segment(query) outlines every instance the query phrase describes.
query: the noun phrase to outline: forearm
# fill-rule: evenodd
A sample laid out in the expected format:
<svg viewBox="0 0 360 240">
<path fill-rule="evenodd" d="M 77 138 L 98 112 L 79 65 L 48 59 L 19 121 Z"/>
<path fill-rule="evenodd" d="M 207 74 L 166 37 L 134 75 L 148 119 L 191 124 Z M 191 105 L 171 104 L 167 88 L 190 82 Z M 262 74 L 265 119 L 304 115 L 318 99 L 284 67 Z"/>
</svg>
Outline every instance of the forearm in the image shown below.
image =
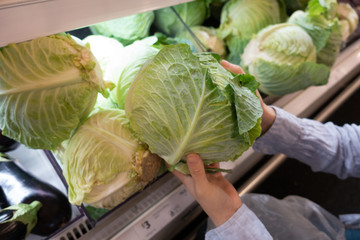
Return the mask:
<svg viewBox="0 0 360 240">
<path fill-rule="evenodd" d="M 341 178 L 352 176 L 360 176 L 360 127 L 353 125 L 349 125 L 342 127 L 336 126 L 331 123 L 323 124 L 314 120 L 297 118 L 281 109 L 275 107 L 276 113 L 276 119 L 272 127 L 262 136 L 256 140 L 253 146 L 254 150 L 267 154 L 283 153 L 289 157 L 297 159 L 311 166 L 314 171 L 322 171 L 332 173 Z"/>
</svg>

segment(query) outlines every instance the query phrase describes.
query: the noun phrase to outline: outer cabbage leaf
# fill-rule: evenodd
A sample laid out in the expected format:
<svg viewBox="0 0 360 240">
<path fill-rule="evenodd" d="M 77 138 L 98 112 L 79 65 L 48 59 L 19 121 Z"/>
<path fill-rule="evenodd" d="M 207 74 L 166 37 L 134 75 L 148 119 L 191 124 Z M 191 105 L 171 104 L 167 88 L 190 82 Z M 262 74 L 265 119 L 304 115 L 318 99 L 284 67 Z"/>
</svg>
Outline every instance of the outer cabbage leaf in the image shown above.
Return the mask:
<svg viewBox="0 0 360 240">
<path fill-rule="evenodd" d="M 155 16 L 153 11 L 145 12 L 123 17 L 95 24 L 90 26 L 90 29 L 94 35 L 102 35 L 115 38 L 125 45 L 128 45 L 132 43 L 137 40 L 145 38 L 149 35 L 150 28 L 154 20 Z"/>
<path fill-rule="evenodd" d="M 316 47 L 317 51 L 319 51 L 325 47 L 326 43 L 329 38 L 331 34 L 331 26 L 327 20 L 323 17 L 322 16 L 314 17 L 313 17 L 306 12 L 302 11 L 297 11 L 292 14 L 288 20 L 289 23 L 297 24 L 298 25 L 304 29 L 310 36 L 312 38 L 313 42 Z"/>
<path fill-rule="evenodd" d="M 279 4 L 278 0 L 229 0 L 224 6 L 222 10 L 219 31 L 220 36 L 224 39 L 229 49 L 230 53 L 228 57 L 229 61 L 239 65 L 241 61 L 241 56 L 247 44 L 256 33 L 263 28 L 269 25 L 279 23 L 285 19 L 285 7 Z"/>
<path fill-rule="evenodd" d="M 55 35 L 35 39 L 26 42 L 15 44 L 11 44 L 0 49 L 0 127 L 5 135 L 31 148 L 54 149 L 63 141 L 69 138 L 71 133 L 78 125 L 82 121 L 87 118 L 95 103 L 98 92 L 105 88 L 100 68 L 90 50 L 78 44 L 68 35 Z"/>
<path fill-rule="evenodd" d="M 315 16 L 323 15 L 325 18 L 329 19 L 333 19 L 336 17 L 337 13 L 338 4 L 336 0 L 310 0 L 306 9 L 306 10 L 310 15 Z"/>
<path fill-rule="evenodd" d="M 320 50 L 317 54 L 317 62 L 320 63 L 324 64 L 330 67 L 333 65 L 340 52 L 342 41 L 342 35 L 340 22 L 336 19 L 333 23 L 331 27 L 331 34 L 323 49 Z"/>
<path fill-rule="evenodd" d="M 211 54 L 203 53 L 198 54 L 201 66 L 209 71 L 211 77 L 214 84 L 216 84 L 221 91 L 226 95 L 233 105 L 236 113 L 237 127 L 240 135 L 247 134 L 252 128 L 257 128 L 258 132 L 257 137 L 262 132 L 258 125 L 258 120 L 262 115 L 262 108 L 256 94 L 256 90 L 259 86 L 259 83 L 255 80 L 253 76 L 247 74 L 243 75 L 233 76 L 230 72 L 223 68 Z M 250 146 L 253 142 L 254 138 L 249 137 L 249 144 Z"/>
<path fill-rule="evenodd" d="M 146 146 L 140 143 L 133 133 L 123 110 L 102 110 L 93 115 L 79 127 L 66 146 L 63 156 L 63 174 L 69 186 L 68 193 L 69 201 L 74 204 L 79 205 L 84 202 L 96 207 L 107 208 L 112 208 L 119 204 L 136 192 L 140 190 L 156 176 L 160 166 L 160 159 L 157 157 L 146 162 L 144 162 L 143 154 Z"/>
<path fill-rule="evenodd" d="M 316 50 L 311 38 L 302 28 L 297 25 L 288 23 L 284 23 L 267 27 L 259 32 L 257 35 L 247 46 L 242 57 L 244 68 L 260 82 L 260 90 L 269 95 L 279 96 L 296 91 L 301 90 L 313 85 L 321 85 L 326 84 L 329 76 L 330 70 L 326 65 L 316 63 Z"/>
<path fill-rule="evenodd" d="M 188 46 L 184 44 L 179 44 L 164 47 L 153 59 L 144 66 L 132 84 L 126 99 L 126 113 L 132 127 L 141 140 L 147 143 L 151 152 L 156 153 L 174 168 L 177 164 L 183 170 L 182 161 L 188 153 L 194 152 L 200 154 L 205 163 L 234 160 L 251 146 L 248 142 L 243 142 L 244 137 L 239 133 L 234 106 L 221 88 L 213 80 L 216 76 L 211 76 L 212 72 L 209 68 L 203 67 L 198 57 L 193 54 Z M 252 107 L 247 105 L 244 112 Z M 228 86 L 233 77 L 230 77 Z"/>
<path fill-rule="evenodd" d="M 180 4 L 173 6 L 173 7 L 187 26 L 191 27 L 193 26 L 202 25 L 205 20 L 209 17 L 210 13 L 209 6 L 211 0 L 197 0 L 193 1 Z M 173 37 L 179 32 L 186 30 L 184 26 L 170 7 L 165 8 L 156 10 L 155 13 L 155 18 L 154 25 L 157 29 L 157 30 L 162 32 L 172 37 Z"/>
</svg>

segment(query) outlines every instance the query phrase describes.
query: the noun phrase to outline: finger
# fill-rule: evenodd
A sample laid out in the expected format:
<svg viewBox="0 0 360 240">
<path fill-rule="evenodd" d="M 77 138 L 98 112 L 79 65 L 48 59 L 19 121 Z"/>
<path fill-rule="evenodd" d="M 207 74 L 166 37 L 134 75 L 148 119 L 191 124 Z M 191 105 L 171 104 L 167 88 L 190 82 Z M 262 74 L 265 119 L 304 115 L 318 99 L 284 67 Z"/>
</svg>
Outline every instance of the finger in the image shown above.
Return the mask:
<svg viewBox="0 0 360 240">
<path fill-rule="evenodd" d="M 208 182 L 205 171 L 203 162 L 199 155 L 195 154 L 190 154 L 188 155 L 187 156 L 187 164 L 191 175 L 194 181 L 194 183 L 196 186 L 201 188 L 201 187 L 205 186 Z"/>
<path fill-rule="evenodd" d="M 241 67 L 237 65 L 231 63 L 225 60 L 222 60 L 221 63 L 222 66 L 226 69 L 234 73 L 235 74 L 245 74 L 245 73 Z"/>
</svg>

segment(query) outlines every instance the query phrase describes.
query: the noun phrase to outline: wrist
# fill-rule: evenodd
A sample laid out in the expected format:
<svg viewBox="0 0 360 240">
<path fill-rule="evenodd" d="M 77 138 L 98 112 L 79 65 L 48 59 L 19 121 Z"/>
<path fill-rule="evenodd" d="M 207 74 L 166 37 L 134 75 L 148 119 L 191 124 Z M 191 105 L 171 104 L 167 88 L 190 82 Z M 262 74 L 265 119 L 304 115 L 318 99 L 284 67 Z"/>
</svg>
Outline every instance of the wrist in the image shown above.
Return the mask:
<svg viewBox="0 0 360 240">
<path fill-rule="evenodd" d="M 230 207 L 223 207 L 221 211 L 218 212 L 212 216 L 209 213 L 209 216 L 212 221 L 216 227 L 218 227 L 223 224 L 231 218 L 238 210 L 242 205 L 242 201 L 240 200 L 239 202 L 235 204 Z"/>
<path fill-rule="evenodd" d="M 265 105 L 264 104 L 263 108 L 262 123 L 261 121 L 262 134 L 263 134 L 270 129 L 270 128 L 274 122 L 276 117 L 276 113 L 274 109 L 272 107 Z"/>
</svg>

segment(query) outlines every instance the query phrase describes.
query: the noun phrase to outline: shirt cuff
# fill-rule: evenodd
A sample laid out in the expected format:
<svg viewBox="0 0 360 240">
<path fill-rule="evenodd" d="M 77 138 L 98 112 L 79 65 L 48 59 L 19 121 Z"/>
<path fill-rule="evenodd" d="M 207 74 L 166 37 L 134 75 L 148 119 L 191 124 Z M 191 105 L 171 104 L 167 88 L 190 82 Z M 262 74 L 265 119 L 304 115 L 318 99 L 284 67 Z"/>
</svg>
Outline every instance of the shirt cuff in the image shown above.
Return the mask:
<svg viewBox="0 0 360 240">
<path fill-rule="evenodd" d="M 206 233 L 205 239 L 208 240 L 223 239 L 221 240 L 232 239 L 251 239 L 255 240 L 259 239 L 264 240 L 273 238 L 271 236 L 263 224 L 251 210 L 243 203 L 241 207 L 236 211 L 234 215 L 223 224 L 214 229 L 211 230 Z"/>
</svg>

